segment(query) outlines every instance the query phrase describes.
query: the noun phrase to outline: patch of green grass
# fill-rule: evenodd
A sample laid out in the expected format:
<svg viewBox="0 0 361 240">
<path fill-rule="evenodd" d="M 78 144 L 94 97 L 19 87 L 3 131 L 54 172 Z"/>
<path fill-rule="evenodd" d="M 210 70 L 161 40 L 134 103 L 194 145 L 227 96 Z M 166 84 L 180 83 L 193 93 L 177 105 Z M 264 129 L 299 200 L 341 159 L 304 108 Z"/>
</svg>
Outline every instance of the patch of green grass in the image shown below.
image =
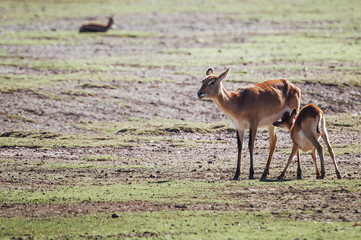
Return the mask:
<svg viewBox="0 0 361 240">
<path fill-rule="evenodd" d="M 8 115 L 4 116 L 8 119 L 22 122 L 32 123 L 36 123 L 36 121 L 32 119 L 28 118 L 24 116 L 14 115 Z"/>
<path fill-rule="evenodd" d="M 104 62 L 101 64 L 94 63 L 93 61 L 89 61 L 86 59 L 69 59 L 65 60 L 51 59 L 43 60 L 45 59 L 32 59 L 28 58 L 18 59 L 13 59 L 9 58 L 0 63 L 1 65 L 8 66 L 13 66 L 34 69 L 39 70 L 43 69 L 48 70 L 66 70 L 89 71 L 100 71 L 113 70 L 115 67 L 110 66 L 108 61 L 104 59 Z"/>
<path fill-rule="evenodd" d="M 323 85 L 334 86 L 352 86 L 361 87 L 361 82 L 357 77 L 357 73 L 343 72 L 341 73 L 337 73 L 333 74 L 329 73 L 319 74 L 317 76 L 301 77 L 290 77 L 290 80 L 293 80 L 293 82 L 297 81 L 303 83 L 319 83 Z"/>
<path fill-rule="evenodd" d="M 354 131 L 361 132 L 361 115 L 359 114 L 349 114 L 343 113 L 345 114 L 327 115 L 326 118 L 326 125 L 328 130 L 340 132 L 341 131 Z"/>
<path fill-rule="evenodd" d="M 82 90 L 69 90 L 63 93 L 63 94 L 71 96 L 84 97 L 91 97 L 96 95 L 96 93 L 90 91 Z"/>
<path fill-rule="evenodd" d="M 78 71 L 75 73 L 68 73 L 52 75 L 44 74 L 31 75 L 21 74 L 0 74 L 0 76 L 4 81 L 0 81 L 1 91 L 12 90 L 27 88 L 33 88 L 51 84 L 55 84 L 59 82 L 76 81 L 82 81 L 91 84 L 96 84 L 93 82 L 106 82 L 99 86 L 103 86 L 107 85 L 111 88 L 117 87 L 120 82 L 136 82 L 140 83 L 157 82 L 174 82 L 170 79 L 163 79 L 155 77 L 141 77 L 130 74 L 127 71 L 132 70 L 136 70 L 141 66 L 137 63 L 144 63 L 144 67 L 153 65 L 149 63 L 150 59 L 144 58 L 145 63 L 137 58 L 140 56 L 132 56 L 128 57 L 124 56 L 122 57 L 97 57 L 84 59 L 76 58 L 63 60 L 55 59 L 47 59 L 15 58 L 5 58 L 0 64 L 4 66 L 13 66 L 38 70 L 65 71 Z M 127 58 L 134 58 L 134 62 L 130 64 L 131 60 Z M 106 71 L 116 71 L 116 73 L 110 73 Z M 90 73 L 81 71 L 97 71 Z M 127 73 L 118 74 L 123 71 Z M 164 59 L 164 63 L 166 64 L 166 59 Z M 89 83 L 90 81 L 94 83 Z"/>
<path fill-rule="evenodd" d="M 109 0 L 105 3 L 94 0 L 82 0 L 71 2 L 66 0 L 48 1 L 35 0 L 30 2 L 26 0 L 19 0 L 15 2 L 10 0 L 6 0 L 1 3 L 6 14 L 3 19 L 10 23 L 15 23 L 32 20 L 49 20 L 67 17 L 99 16 L 120 14 L 124 15 L 129 14 L 154 12 L 171 14 L 173 13 L 198 12 L 205 13 L 210 12 L 214 14 L 227 13 L 235 19 L 249 19 L 260 22 L 264 21 L 289 22 L 301 21 L 307 24 L 312 24 L 310 19 L 318 21 L 323 20 L 328 20 L 335 25 L 342 25 L 343 22 L 352 22 L 353 19 L 360 19 L 359 13 L 360 3 L 350 0 L 340 2 L 340 1 L 318 2 L 307 0 L 301 2 L 272 0 L 260 0 L 257 4 L 247 1 L 242 1 L 226 0 L 222 2 L 211 0 L 206 2 L 202 1 L 195 1 L 187 0 L 179 2 L 174 0 L 170 1 L 157 1 L 151 2 L 144 0 L 140 0 L 129 2 L 124 1 Z M 22 7 L 15 7 L 21 4 Z"/>
<path fill-rule="evenodd" d="M 224 121 L 220 122 L 210 123 L 209 124 L 197 122 L 192 122 L 174 119 L 163 119 L 155 118 L 150 120 L 143 120 L 135 119 L 130 121 L 122 122 L 91 122 L 84 120 L 79 126 L 84 128 L 90 130 L 97 132 L 102 132 L 108 134 L 112 134 L 116 133 L 123 134 L 123 133 L 127 134 L 158 135 L 168 135 L 172 133 L 184 132 L 191 133 L 207 133 L 221 131 L 232 131 L 229 123 Z"/>
<path fill-rule="evenodd" d="M 307 92 L 307 94 L 312 96 L 323 97 L 323 95 L 321 93 L 312 91 L 308 91 L 310 92 Z"/>
<path fill-rule="evenodd" d="M 80 185 L 64 187 L 55 187 L 50 190 L 37 190 L 39 191 L 8 189 L 4 190 L 0 190 L 0 202 L 3 203 L 25 204 L 30 203 L 36 203 L 47 204 L 51 203 L 60 204 L 64 203 L 99 202 L 118 202 L 141 201 L 149 201 L 157 203 L 174 203 L 179 204 L 202 203 L 230 203 L 239 204 L 244 203 L 247 199 L 229 198 L 226 193 L 233 193 L 245 187 L 259 189 L 286 187 L 292 186 L 295 191 L 304 191 L 318 189 L 338 192 L 341 188 L 351 191 L 358 191 L 361 180 L 325 180 L 321 181 L 309 180 L 303 180 L 301 181 L 286 181 L 282 182 L 276 181 L 268 181 L 264 182 L 256 181 L 243 181 L 237 182 L 221 181 L 213 182 L 191 181 L 175 181 L 141 182 L 133 182 L 132 184 L 122 183 L 101 186 L 87 185 Z M 136 166 L 142 168 L 144 166 Z"/>
<path fill-rule="evenodd" d="M 108 84 L 102 84 L 102 85 L 90 83 L 87 83 L 80 85 L 80 87 L 85 88 L 97 88 L 112 89 L 116 89 L 116 87 Z"/>
<path fill-rule="evenodd" d="M 50 190 L 51 191 L 37 191 L 33 192 L 24 190 L 20 191 L 16 191 L 0 190 L 0 202 L 15 203 L 71 203 L 91 201 L 101 202 L 126 201 L 132 201 L 149 200 L 157 202 L 177 202 L 184 203 L 189 202 L 210 201 L 206 199 L 212 194 L 211 190 L 206 190 L 205 185 L 211 186 L 209 184 L 201 182 L 167 182 L 165 183 L 134 183 L 130 185 L 128 184 L 118 184 L 103 186 L 90 186 L 62 187 Z M 197 196 L 197 198 L 192 197 Z"/>
<path fill-rule="evenodd" d="M 12 92 L 16 91 L 20 89 L 30 89 L 34 90 L 38 88 L 39 87 L 48 85 L 56 83 L 56 78 L 55 76 L 53 81 L 52 78 L 54 77 L 44 76 L 31 75 L 19 74 L 0 74 L 0 91 L 5 92 Z"/>
<path fill-rule="evenodd" d="M 0 58 L 6 57 L 10 57 L 9 56 L 5 50 L 0 50 Z"/>
<path fill-rule="evenodd" d="M 106 168 L 111 168 L 112 166 L 103 165 L 91 164 L 84 164 L 66 163 L 46 163 L 41 165 L 41 167 L 45 169 L 59 169 L 57 170 L 66 169 L 71 169 L 73 170 L 77 169 L 81 169 Z"/>
<path fill-rule="evenodd" d="M 77 83 L 78 87 L 90 89 L 94 88 L 115 89 L 120 86 L 122 82 L 140 82 L 144 83 L 153 82 L 160 82 L 169 81 L 157 78 L 149 77 L 138 77 L 133 75 L 115 74 L 107 72 L 96 72 L 92 73 L 84 72 L 77 72 L 75 73 L 53 74 L 54 75 L 43 74 L 45 75 L 39 74 L 35 75 L 31 74 L 0 74 L 0 91 L 11 93 L 20 90 L 24 90 L 31 91 L 39 96 L 57 100 L 62 97 L 58 95 L 45 92 L 38 89 L 64 84 L 73 83 Z M 26 64 L 21 64 L 18 66 L 26 66 Z M 70 64 L 70 68 L 75 67 Z M 56 66 L 53 70 L 57 69 Z"/>
<path fill-rule="evenodd" d="M 71 44 L 71 45 L 82 42 L 86 39 L 93 39 L 101 35 L 95 34 L 79 34 L 78 32 L 69 30 L 65 31 L 48 31 L 32 30 L 30 31 L 6 31 L 2 32 L 2 36 L 0 40 L 0 45 L 38 45 L 61 44 Z"/>
<path fill-rule="evenodd" d="M 172 147 L 177 147 L 200 148 L 205 141 L 191 140 L 185 140 L 173 138 L 168 134 L 167 137 L 167 130 L 157 129 L 153 127 L 134 129 L 132 128 L 118 134 L 113 129 L 109 130 L 110 125 L 100 125 L 103 129 L 95 129 L 95 131 L 104 131 L 103 133 L 91 134 L 74 134 L 64 135 L 56 133 L 41 132 L 33 131 L 11 131 L 0 133 L 0 148 L 5 147 L 26 147 L 33 148 L 50 149 L 58 147 L 64 148 L 87 147 L 116 147 L 120 148 L 125 147 L 138 147 L 140 143 L 165 143 Z M 90 130 L 94 130 L 93 126 L 88 126 Z"/>
<path fill-rule="evenodd" d="M 124 159 L 118 156 L 110 155 L 95 155 L 93 156 L 88 156 L 81 159 L 84 160 L 92 162 L 95 161 L 101 161 L 99 162 L 106 161 L 116 161 Z"/>
<path fill-rule="evenodd" d="M 0 134 L 0 137 L 5 138 L 9 137 L 12 138 L 30 138 L 32 139 L 36 138 L 41 139 L 48 139 L 55 138 L 61 136 L 61 134 L 52 132 L 42 131 L 7 131 L 9 132 L 4 132 Z"/>
<path fill-rule="evenodd" d="M 12 163 L 13 161 L 9 159 L 1 158 L 0 159 L 0 163 Z"/>
<path fill-rule="evenodd" d="M 276 217 L 269 213 L 261 212 L 230 212 L 184 211 L 173 212 L 165 211 L 158 212 L 123 212 L 118 214 L 120 218 L 111 218 L 109 213 L 94 214 L 71 217 L 58 217 L 35 219 L 37 218 L 0 218 L 0 225 L 3 229 L 0 233 L 0 237 L 11 238 L 67 238 L 71 239 L 76 238 L 109 238 L 113 239 L 126 238 L 164 239 L 168 238 L 183 239 L 231 239 L 235 238 L 250 239 L 355 239 L 361 238 L 361 228 L 353 225 L 353 223 L 341 222 L 290 221 L 281 217 Z"/>
<path fill-rule="evenodd" d="M 133 147 L 137 146 L 134 139 L 137 139 L 136 136 L 132 137 L 132 136 L 125 137 L 113 135 L 112 136 L 96 135 L 97 134 L 89 135 L 74 134 L 70 135 L 62 135 L 58 133 L 41 132 L 27 131 L 10 131 L 1 133 L 0 138 L 0 147 L 17 147 L 44 148 L 49 149 L 57 147 L 63 147 L 67 148 L 78 147 L 100 147 L 104 146 L 113 147 Z"/>
<path fill-rule="evenodd" d="M 110 32 L 103 33 L 81 34 L 73 30 L 52 31 L 30 30 L 26 31 L 4 31 L 1 33 L 0 44 L 3 45 L 51 45 L 64 44 L 69 45 L 84 44 L 84 41 L 91 43 L 92 41 L 100 39 L 113 38 L 145 38 L 158 36 L 154 33 L 146 32 L 134 32 L 114 30 Z"/>
<path fill-rule="evenodd" d="M 62 170 L 67 170 L 90 169 L 149 169 L 152 167 L 140 165 L 128 165 L 135 163 L 136 159 L 125 158 L 121 158 L 116 156 L 88 156 L 90 157 L 85 157 L 81 159 L 87 161 L 85 162 L 77 163 L 76 161 L 64 162 L 46 162 L 39 165 L 37 162 L 36 166 L 41 166 L 39 167 L 43 169 Z"/>
<path fill-rule="evenodd" d="M 227 51 L 238 52 L 238 56 L 242 56 L 242 62 L 261 62 L 268 63 L 277 61 L 278 62 L 304 62 L 304 64 L 320 61 L 334 62 L 347 62 L 356 61 L 359 50 L 356 45 L 352 44 L 353 40 L 333 38 L 331 37 L 310 37 L 306 35 L 296 34 L 290 34 L 286 35 L 271 35 L 257 36 L 250 38 L 248 42 L 242 43 L 230 44 L 228 48 L 222 49 L 220 55 L 227 53 Z"/>
<path fill-rule="evenodd" d="M 124 31 L 114 30 L 112 31 L 106 33 L 108 34 L 104 34 L 104 37 L 124 38 L 143 38 L 156 37 L 159 35 L 156 33 L 148 32 L 130 31 Z"/>
<path fill-rule="evenodd" d="M 26 58 L 22 59 L 6 58 L 1 64 L 3 65 L 25 67 L 33 69 L 62 70 L 93 71 L 112 71 L 116 70 L 120 71 L 125 68 L 134 67 L 173 67 L 221 65 L 226 66 L 245 64 L 257 65 L 261 64 L 266 67 L 282 65 L 296 66 L 302 61 L 302 66 L 297 67 L 301 68 L 305 66 L 338 64 L 349 65 L 358 60 L 359 52 L 358 45 L 351 42 L 355 40 L 333 38 L 315 37 L 299 34 L 290 34 L 286 35 L 276 35 L 254 36 L 244 43 L 230 44 L 217 48 L 202 48 L 170 49 L 155 53 L 149 54 L 102 57 L 98 57 L 89 59 L 46 60 L 40 59 L 30 59 Z M 360 86 L 360 82 L 358 78 L 358 70 L 350 70 L 344 71 L 342 67 L 337 72 L 331 72 L 327 69 L 315 76 L 309 73 L 307 77 L 293 76 L 288 76 L 289 79 L 304 82 L 318 82 L 326 84 Z M 231 76 L 231 81 L 259 81 L 259 78 L 255 79 L 254 73 L 243 71 L 239 71 L 238 73 Z M 142 78 L 129 75 L 122 75 L 122 81 L 136 81 L 140 82 L 159 81 L 169 81 L 169 80 L 153 78 Z"/>
<path fill-rule="evenodd" d="M 117 106 L 127 108 L 132 108 L 130 107 L 132 106 L 124 102 L 117 100 L 113 100 L 115 101 L 109 101 L 113 104 L 119 105 Z"/>
<path fill-rule="evenodd" d="M 331 145 L 335 153 L 337 157 L 337 155 L 352 154 L 352 155 L 361 154 L 361 144 L 356 142 L 357 143 L 353 142 L 355 143 L 343 144 L 333 144 Z M 327 152 L 328 155 L 328 152 L 325 146 L 324 150 L 325 148 L 324 152 Z"/>
</svg>

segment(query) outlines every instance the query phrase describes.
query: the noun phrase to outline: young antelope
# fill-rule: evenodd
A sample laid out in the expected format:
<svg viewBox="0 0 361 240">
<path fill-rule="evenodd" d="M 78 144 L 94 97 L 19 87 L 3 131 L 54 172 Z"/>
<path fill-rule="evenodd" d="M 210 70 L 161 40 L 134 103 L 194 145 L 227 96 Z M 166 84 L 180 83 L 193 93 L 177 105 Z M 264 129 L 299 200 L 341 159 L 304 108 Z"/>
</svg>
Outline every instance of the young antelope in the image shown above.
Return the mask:
<svg viewBox="0 0 361 240">
<path fill-rule="evenodd" d="M 289 165 L 296 153 L 297 153 L 298 168 L 297 169 L 297 179 L 302 179 L 302 173 L 299 154 L 299 149 L 305 152 L 307 151 L 311 151 L 311 155 L 315 165 L 316 171 L 316 179 L 323 179 L 325 176 L 324 162 L 323 147 L 319 144 L 319 139 L 322 138 L 326 144 L 334 165 L 336 173 L 338 179 L 342 179 L 335 159 L 333 150 L 329 142 L 329 136 L 326 127 L 324 114 L 320 108 L 312 104 L 308 104 L 302 108 L 297 116 L 297 110 L 293 109 L 291 113 L 287 112 L 283 115 L 280 121 L 275 121 L 273 125 L 278 127 L 285 126 L 289 129 L 293 145 L 292 151 L 287 163 L 283 171 L 277 179 L 283 179 Z M 315 150 L 317 150 L 321 164 L 321 175 L 316 162 Z"/>
</svg>

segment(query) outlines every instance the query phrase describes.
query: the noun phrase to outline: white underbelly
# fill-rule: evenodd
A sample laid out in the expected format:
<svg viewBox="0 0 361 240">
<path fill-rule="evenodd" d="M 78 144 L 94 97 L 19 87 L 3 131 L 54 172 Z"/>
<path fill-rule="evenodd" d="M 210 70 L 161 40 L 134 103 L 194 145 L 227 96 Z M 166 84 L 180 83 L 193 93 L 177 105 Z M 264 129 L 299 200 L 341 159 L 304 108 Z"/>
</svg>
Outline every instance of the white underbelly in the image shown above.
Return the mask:
<svg viewBox="0 0 361 240">
<path fill-rule="evenodd" d="M 259 127 L 272 125 L 273 123 L 274 122 L 281 118 L 281 115 L 283 114 L 273 114 L 275 115 L 271 115 L 265 118 L 261 119 L 258 125 Z"/>
<path fill-rule="evenodd" d="M 280 112 L 277 112 L 266 117 L 260 120 L 258 124 L 259 127 L 272 125 L 273 123 L 274 122 L 280 119 L 281 119 L 282 115 L 287 111 L 289 112 L 291 110 L 287 107 Z"/>
<path fill-rule="evenodd" d="M 236 129 L 241 130 L 246 130 L 250 128 L 250 122 L 245 119 L 238 119 L 233 117 L 226 114 L 227 116 L 231 121 L 231 122 Z M 283 114 L 283 112 L 280 113 L 271 115 L 265 118 L 264 118 L 259 122 L 258 123 L 258 127 L 262 127 L 272 125 L 273 123 L 274 122 L 281 118 L 281 117 Z"/>
<path fill-rule="evenodd" d="M 229 117 L 231 121 L 231 122 L 235 129 L 240 130 L 245 130 L 249 129 L 250 125 L 248 121 L 244 119 L 238 119 L 231 117 Z"/>
</svg>

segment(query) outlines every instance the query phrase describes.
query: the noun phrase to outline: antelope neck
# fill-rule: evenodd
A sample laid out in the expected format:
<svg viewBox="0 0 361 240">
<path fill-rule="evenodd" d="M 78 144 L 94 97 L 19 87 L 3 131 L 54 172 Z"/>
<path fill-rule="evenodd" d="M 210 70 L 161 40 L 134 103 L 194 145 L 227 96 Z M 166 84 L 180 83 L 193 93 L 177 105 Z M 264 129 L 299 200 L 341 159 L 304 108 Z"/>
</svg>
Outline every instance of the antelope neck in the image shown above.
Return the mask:
<svg viewBox="0 0 361 240">
<path fill-rule="evenodd" d="M 214 101 L 221 110 L 224 111 L 226 108 L 227 110 L 227 105 L 229 104 L 230 100 L 230 95 L 226 89 L 221 84 L 219 93 L 218 94 L 214 99 Z"/>
</svg>

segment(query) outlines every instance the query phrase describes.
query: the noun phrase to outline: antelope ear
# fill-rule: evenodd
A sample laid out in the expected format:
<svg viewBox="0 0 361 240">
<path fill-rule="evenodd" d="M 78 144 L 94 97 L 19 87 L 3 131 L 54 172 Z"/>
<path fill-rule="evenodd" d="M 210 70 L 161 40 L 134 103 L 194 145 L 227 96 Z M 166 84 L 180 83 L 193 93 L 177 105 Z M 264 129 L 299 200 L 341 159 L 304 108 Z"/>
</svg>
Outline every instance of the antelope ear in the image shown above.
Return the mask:
<svg viewBox="0 0 361 240">
<path fill-rule="evenodd" d="M 293 109 L 290 115 L 290 118 L 295 118 L 297 114 L 297 110 L 295 109 Z"/>
<path fill-rule="evenodd" d="M 206 72 L 207 77 L 209 75 L 213 75 L 213 69 L 211 67 L 209 68 L 208 69 Z"/>
<path fill-rule="evenodd" d="M 273 125 L 277 127 L 283 122 L 281 121 L 277 121 L 273 122 Z"/>
<path fill-rule="evenodd" d="M 223 73 L 219 75 L 218 80 L 219 81 L 221 81 L 226 78 L 230 70 L 230 68 L 227 68 Z"/>
</svg>

